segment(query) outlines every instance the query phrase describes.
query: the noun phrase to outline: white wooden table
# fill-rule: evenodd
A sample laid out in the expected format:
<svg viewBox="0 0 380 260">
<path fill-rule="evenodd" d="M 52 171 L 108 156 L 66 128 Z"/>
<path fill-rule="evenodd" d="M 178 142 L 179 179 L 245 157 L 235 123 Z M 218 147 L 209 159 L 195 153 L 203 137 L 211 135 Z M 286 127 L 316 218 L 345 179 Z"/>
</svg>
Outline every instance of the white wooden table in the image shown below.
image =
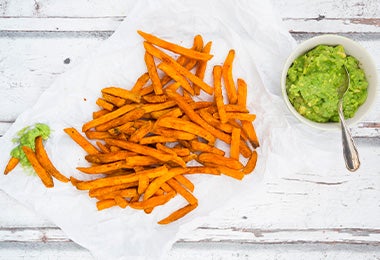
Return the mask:
<svg viewBox="0 0 380 260">
<path fill-rule="evenodd" d="M 362 167 L 359 173 L 352 174 L 330 170 L 312 170 L 305 172 L 297 172 L 285 177 L 268 176 L 264 181 L 265 191 L 253 201 L 246 201 L 237 207 L 227 210 L 217 217 L 209 218 L 205 224 L 178 240 L 168 255 L 168 259 L 337 259 L 380 259 L 380 94 L 374 107 L 370 114 L 352 129 L 362 157 Z M 97 1 L 77 0 L 56 1 L 52 0 L 0 0 L 0 135 L 4 134 L 19 114 L 34 103 L 38 97 L 54 80 L 57 76 L 73 67 L 89 52 L 110 36 L 124 18 L 129 7 L 121 0 Z M 380 65 L 380 2 L 376 0 L 275 0 L 276 4 L 285 23 L 296 40 L 300 41 L 322 33 L 337 33 L 356 40 L 372 54 L 379 72 Z M 0 190 L 0 259 L 92 259 L 91 254 L 85 249 L 71 241 L 60 229 L 20 204 Z"/>
</svg>

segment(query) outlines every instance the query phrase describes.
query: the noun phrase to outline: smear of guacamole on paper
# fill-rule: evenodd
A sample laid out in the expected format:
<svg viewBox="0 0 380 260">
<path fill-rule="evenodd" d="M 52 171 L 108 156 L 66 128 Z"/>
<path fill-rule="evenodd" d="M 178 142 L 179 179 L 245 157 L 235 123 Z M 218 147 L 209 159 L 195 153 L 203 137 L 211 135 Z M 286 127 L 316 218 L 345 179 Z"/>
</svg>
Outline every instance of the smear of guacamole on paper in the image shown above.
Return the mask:
<svg viewBox="0 0 380 260">
<path fill-rule="evenodd" d="M 359 61 L 355 58 L 346 54 L 343 46 L 339 45 L 335 46 L 320 45 L 296 59 L 288 71 L 286 83 L 286 88 L 289 100 L 296 110 L 303 116 L 315 122 L 339 122 L 338 111 L 338 88 L 343 82 L 345 77 L 343 67 L 345 65 L 350 75 L 350 85 L 348 90 L 343 99 L 343 109 L 345 118 L 352 118 L 358 109 L 366 100 L 368 83 L 364 72 L 359 66 Z"/>
<path fill-rule="evenodd" d="M 17 137 L 12 140 L 15 144 L 19 144 L 10 152 L 11 156 L 19 159 L 22 166 L 25 167 L 31 166 L 31 165 L 22 149 L 22 146 L 26 146 L 30 147 L 34 152 L 35 148 L 35 141 L 36 137 L 41 136 L 45 141 L 50 135 L 51 130 L 49 126 L 45 124 L 41 123 L 38 123 L 33 126 L 29 126 L 22 129 L 17 133 Z"/>
</svg>

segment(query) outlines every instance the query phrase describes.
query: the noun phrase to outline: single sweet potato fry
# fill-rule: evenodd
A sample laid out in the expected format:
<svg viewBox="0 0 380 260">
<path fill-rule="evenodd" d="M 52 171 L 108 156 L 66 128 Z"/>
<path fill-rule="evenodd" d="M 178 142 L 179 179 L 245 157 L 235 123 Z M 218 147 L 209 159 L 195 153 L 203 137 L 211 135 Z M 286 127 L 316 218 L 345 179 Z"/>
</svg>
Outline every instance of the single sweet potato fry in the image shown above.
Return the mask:
<svg viewBox="0 0 380 260">
<path fill-rule="evenodd" d="M 214 89 L 214 99 L 217 107 L 221 122 L 224 123 L 228 122 L 227 121 L 227 117 L 223 99 L 221 84 L 221 79 L 222 67 L 218 65 L 216 67 L 215 65 L 213 69 Z"/>
<path fill-rule="evenodd" d="M 212 58 L 213 56 L 207 53 L 200 52 L 192 50 L 193 49 L 186 48 L 176 44 L 168 42 L 153 35 L 141 31 L 137 31 L 146 41 L 165 49 L 173 52 L 179 54 L 183 55 L 192 59 L 201 60 L 208 60 Z"/>
<path fill-rule="evenodd" d="M 141 95 L 126 89 L 115 87 L 108 87 L 102 89 L 102 93 L 106 93 L 117 97 L 123 98 L 127 100 L 130 100 L 136 103 L 140 103 L 141 97 Z"/>
<path fill-rule="evenodd" d="M 161 95 L 163 92 L 160 78 L 159 78 L 155 62 L 153 57 L 150 53 L 146 52 L 145 53 L 144 58 L 148 72 L 150 78 L 152 82 L 153 89 L 156 95 Z"/>
<path fill-rule="evenodd" d="M 172 213 L 167 217 L 159 221 L 158 224 L 168 224 L 177 220 L 183 217 L 193 210 L 198 206 L 197 202 L 196 204 L 189 204 L 184 207 L 177 210 Z"/>
<path fill-rule="evenodd" d="M 99 153 L 99 150 L 80 134 L 76 129 L 71 127 L 72 128 L 65 128 L 64 131 L 66 133 L 78 144 L 89 154 L 94 154 Z"/>
<path fill-rule="evenodd" d="M 43 141 L 41 136 L 38 136 L 35 140 L 35 151 L 36 157 L 38 161 L 47 172 L 56 179 L 65 183 L 69 182 L 68 178 L 58 171 L 49 158 L 47 153 L 43 145 Z"/>
<path fill-rule="evenodd" d="M 4 171 L 4 175 L 6 175 L 10 172 L 18 165 L 19 161 L 19 159 L 14 157 L 11 157 L 6 166 Z"/>
<path fill-rule="evenodd" d="M 54 185 L 52 177 L 43 167 L 39 162 L 34 151 L 29 147 L 27 146 L 23 146 L 22 149 L 24 152 L 27 158 L 31 164 L 33 168 L 41 180 L 44 185 L 48 188 L 52 188 Z"/>
<path fill-rule="evenodd" d="M 198 203 L 198 199 L 190 192 L 183 187 L 180 183 L 173 178 L 174 179 L 169 179 L 167 182 L 173 189 L 185 199 L 187 200 L 189 204 L 196 204 Z"/>
<path fill-rule="evenodd" d="M 235 55 L 235 50 L 230 50 L 224 62 L 222 69 L 222 75 L 227 93 L 228 99 L 230 104 L 236 104 L 237 100 L 237 91 L 234 82 L 232 72 L 232 65 Z"/>
</svg>

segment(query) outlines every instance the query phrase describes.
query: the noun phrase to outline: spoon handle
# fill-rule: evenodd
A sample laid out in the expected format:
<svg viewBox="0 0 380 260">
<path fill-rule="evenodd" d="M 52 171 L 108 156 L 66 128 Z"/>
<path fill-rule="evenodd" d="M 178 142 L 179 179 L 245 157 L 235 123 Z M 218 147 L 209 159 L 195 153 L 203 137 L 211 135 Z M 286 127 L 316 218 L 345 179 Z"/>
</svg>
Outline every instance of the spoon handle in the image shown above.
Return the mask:
<svg viewBox="0 0 380 260">
<path fill-rule="evenodd" d="M 356 146 L 352 137 L 350 131 L 345 122 L 344 116 L 343 115 L 343 111 L 342 104 L 339 104 L 339 116 L 340 120 L 341 128 L 343 151 L 343 155 L 345 160 L 346 166 L 347 169 L 351 171 L 355 171 L 359 168 L 360 164 L 358 152 Z"/>
</svg>

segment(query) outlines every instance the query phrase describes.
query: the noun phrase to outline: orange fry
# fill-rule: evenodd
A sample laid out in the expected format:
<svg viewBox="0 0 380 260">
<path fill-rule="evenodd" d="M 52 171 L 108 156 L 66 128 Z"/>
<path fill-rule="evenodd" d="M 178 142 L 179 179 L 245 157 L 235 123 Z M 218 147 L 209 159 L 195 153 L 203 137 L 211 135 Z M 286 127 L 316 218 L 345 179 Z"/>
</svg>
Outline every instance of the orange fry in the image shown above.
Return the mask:
<svg viewBox="0 0 380 260">
<path fill-rule="evenodd" d="M 236 128 L 234 127 L 232 131 L 231 140 L 230 157 L 230 158 L 234 159 L 239 160 L 239 155 L 240 137 L 240 132 L 241 132 L 240 128 Z"/>
<path fill-rule="evenodd" d="M 127 104 L 114 111 L 107 113 L 84 124 L 82 127 L 82 131 L 85 132 L 90 129 L 97 126 L 105 123 L 118 117 L 123 115 L 128 112 L 136 108 L 138 106 L 136 105 L 131 105 Z"/>
<path fill-rule="evenodd" d="M 237 91 L 234 82 L 232 74 L 232 65 L 235 55 L 235 50 L 230 50 L 224 62 L 222 69 L 222 74 L 228 98 L 230 104 L 236 104 L 237 100 Z"/>
<path fill-rule="evenodd" d="M 168 224 L 179 219 L 183 217 L 193 210 L 199 205 L 197 204 L 188 204 L 188 205 L 175 211 L 172 213 L 167 217 L 159 221 L 158 224 Z"/>
<path fill-rule="evenodd" d="M 198 203 L 198 199 L 190 192 L 183 187 L 179 182 L 174 179 L 169 179 L 167 182 L 175 191 L 188 201 L 189 204 L 196 204 Z"/>
<path fill-rule="evenodd" d="M 37 174 L 40 178 L 43 184 L 48 188 L 52 188 L 54 185 L 52 177 L 43 167 L 39 162 L 34 151 L 29 147 L 27 146 L 23 146 L 22 149 L 24 152 L 28 160 L 34 169 Z"/>
<path fill-rule="evenodd" d="M 99 150 L 86 139 L 74 128 L 65 128 L 64 131 L 66 133 L 78 144 L 89 154 L 94 154 L 99 153 Z"/>
<path fill-rule="evenodd" d="M 217 106 L 218 112 L 222 123 L 226 123 L 227 121 L 227 117 L 223 99 L 221 84 L 221 79 L 222 67 L 217 65 L 218 66 L 214 66 L 213 70 L 214 84 L 214 96 L 215 102 Z"/>
<path fill-rule="evenodd" d="M 69 182 L 69 179 L 58 171 L 49 158 L 45 149 L 43 145 L 43 141 L 41 136 L 38 136 L 35 140 L 35 151 L 36 157 L 38 161 L 45 170 L 52 176 L 58 180 L 66 183 Z"/>
<path fill-rule="evenodd" d="M 247 163 L 243 169 L 243 173 L 248 174 L 250 173 L 255 169 L 257 161 L 257 156 L 258 156 L 256 151 L 253 151 L 252 154 Z"/>
<path fill-rule="evenodd" d="M 19 161 L 19 159 L 14 157 L 11 157 L 6 166 L 4 171 L 4 175 L 6 175 L 10 172 L 18 165 Z"/>
<path fill-rule="evenodd" d="M 207 65 L 207 61 L 199 61 L 199 65 L 197 67 L 195 75 L 198 76 L 202 81 L 204 78 L 204 77 Z M 212 44 L 212 42 L 208 42 L 204 47 L 202 51 L 204 53 L 210 53 Z M 200 87 L 196 85 L 193 85 L 194 89 L 195 95 L 199 95 L 200 93 Z"/>
<path fill-rule="evenodd" d="M 146 41 L 165 49 L 166 49 L 175 53 L 180 54 L 193 59 L 202 60 L 208 60 L 212 58 L 213 56 L 207 53 L 198 52 L 191 49 L 185 48 L 176 44 L 171 43 L 161 39 L 153 35 L 141 31 L 137 31 Z"/>
<path fill-rule="evenodd" d="M 114 96 L 123 98 L 127 100 L 130 100 L 137 103 L 140 103 L 141 95 L 138 94 L 129 90 L 123 89 L 124 88 L 112 87 L 102 88 L 102 93 L 106 93 Z"/>
<path fill-rule="evenodd" d="M 148 72 L 150 78 L 152 82 L 153 89 L 156 95 L 160 95 L 163 93 L 162 88 L 161 81 L 158 75 L 157 69 L 155 64 L 153 56 L 150 53 L 146 52 L 144 58 Z"/>
<path fill-rule="evenodd" d="M 247 93 L 247 85 L 245 81 L 243 79 L 239 78 L 237 80 L 237 105 L 238 105 L 245 108 L 246 107 Z"/>
</svg>

